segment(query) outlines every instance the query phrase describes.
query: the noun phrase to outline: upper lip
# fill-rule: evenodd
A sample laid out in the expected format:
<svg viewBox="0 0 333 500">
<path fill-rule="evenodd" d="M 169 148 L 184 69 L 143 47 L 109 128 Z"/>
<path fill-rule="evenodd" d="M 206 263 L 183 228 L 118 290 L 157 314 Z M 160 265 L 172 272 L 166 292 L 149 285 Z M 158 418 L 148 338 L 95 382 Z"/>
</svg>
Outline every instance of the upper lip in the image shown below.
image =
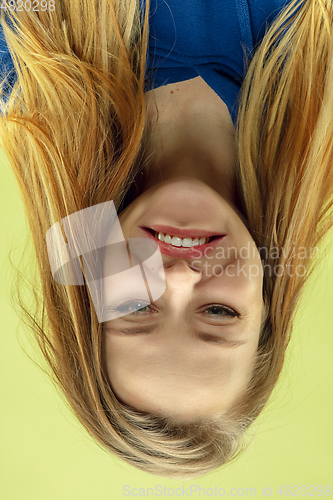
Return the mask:
<svg viewBox="0 0 333 500">
<path fill-rule="evenodd" d="M 218 233 L 201 229 L 181 229 L 163 225 L 154 225 L 146 229 L 150 229 L 158 233 L 160 232 L 164 234 L 170 234 L 168 235 L 178 236 L 182 238 L 198 238 L 202 237 L 209 238 L 215 236 L 226 236 L 222 233 Z"/>
</svg>

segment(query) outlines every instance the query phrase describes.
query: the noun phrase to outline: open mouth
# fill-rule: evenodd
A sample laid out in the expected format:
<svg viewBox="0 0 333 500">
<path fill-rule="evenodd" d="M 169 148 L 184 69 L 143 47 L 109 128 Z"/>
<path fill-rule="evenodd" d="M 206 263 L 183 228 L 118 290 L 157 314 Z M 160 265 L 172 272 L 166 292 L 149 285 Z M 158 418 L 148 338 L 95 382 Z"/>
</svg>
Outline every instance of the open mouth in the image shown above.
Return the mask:
<svg viewBox="0 0 333 500">
<path fill-rule="evenodd" d="M 146 228 L 156 239 L 172 246 L 179 247 L 190 248 L 195 246 L 204 245 L 210 242 L 219 237 L 218 235 L 210 237 L 201 236 L 197 237 L 182 237 L 176 234 L 170 234 L 167 232 L 155 231 L 149 228 Z"/>
</svg>

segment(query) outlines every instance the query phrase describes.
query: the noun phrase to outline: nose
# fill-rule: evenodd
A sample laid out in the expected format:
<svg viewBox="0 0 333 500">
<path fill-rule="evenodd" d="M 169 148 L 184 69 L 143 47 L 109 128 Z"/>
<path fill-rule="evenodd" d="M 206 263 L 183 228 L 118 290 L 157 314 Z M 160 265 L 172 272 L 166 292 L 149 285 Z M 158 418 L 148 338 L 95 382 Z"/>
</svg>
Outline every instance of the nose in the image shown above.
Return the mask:
<svg viewBox="0 0 333 500">
<path fill-rule="evenodd" d="M 202 273 L 199 269 L 195 269 L 192 267 L 184 260 L 180 260 L 172 263 L 165 266 L 164 270 L 166 283 L 166 290 L 172 302 L 180 307 L 184 302 L 188 302 L 191 298 L 195 285 L 201 281 L 202 277 Z"/>
<path fill-rule="evenodd" d="M 192 281 L 196 283 L 200 281 L 202 277 L 202 273 L 201 270 L 184 260 L 178 260 L 164 265 L 164 270 L 167 275 L 172 276 L 176 276 L 180 279 L 181 278 L 185 278 Z"/>
</svg>

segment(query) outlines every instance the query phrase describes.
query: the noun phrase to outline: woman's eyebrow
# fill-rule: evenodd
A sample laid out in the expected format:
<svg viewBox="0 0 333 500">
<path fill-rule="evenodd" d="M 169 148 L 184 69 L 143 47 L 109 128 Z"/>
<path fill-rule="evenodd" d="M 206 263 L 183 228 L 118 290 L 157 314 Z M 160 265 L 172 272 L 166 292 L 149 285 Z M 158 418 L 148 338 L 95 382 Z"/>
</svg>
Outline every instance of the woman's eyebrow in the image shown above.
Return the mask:
<svg viewBox="0 0 333 500">
<path fill-rule="evenodd" d="M 223 337 L 206 332 L 202 331 L 193 330 L 192 332 L 195 336 L 201 340 L 206 341 L 210 341 L 226 345 L 230 347 L 234 347 L 245 344 L 247 340 L 230 340 Z M 149 334 L 157 330 L 158 326 L 157 324 L 156 326 L 149 328 L 145 326 L 139 327 L 135 326 L 131 328 L 123 329 L 114 328 L 110 327 L 106 327 L 106 331 L 113 333 L 129 335 L 144 334 Z"/>
<path fill-rule="evenodd" d="M 242 340 L 226 339 L 225 337 L 217 335 L 202 331 L 194 331 L 195 336 L 201 340 L 206 341 L 211 341 L 216 343 L 225 345 L 229 347 L 235 347 L 246 344 L 246 340 Z"/>
<path fill-rule="evenodd" d="M 145 326 L 140 327 L 136 326 L 130 327 L 132 328 L 123 329 L 108 327 L 104 328 L 106 332 L 124 334 L 147 334 L 151 333 L 155 330 L 157 329 L 158 325 L 148 328 Z"/>
</svg>

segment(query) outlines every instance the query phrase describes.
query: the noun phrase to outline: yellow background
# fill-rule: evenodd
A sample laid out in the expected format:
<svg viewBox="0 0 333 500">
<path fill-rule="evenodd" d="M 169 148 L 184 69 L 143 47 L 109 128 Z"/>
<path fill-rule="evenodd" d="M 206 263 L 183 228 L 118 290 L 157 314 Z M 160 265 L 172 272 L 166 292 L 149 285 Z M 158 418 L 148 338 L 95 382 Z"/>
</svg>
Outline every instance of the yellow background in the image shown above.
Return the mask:
<svg viewBox="0 0 333 500">
<path fill-rule="evenodd" d="M 124 494 L 126 484 L 140 498 L 209 498 L 232 498 L 231 488 L 256 488 L 256 497 L 262 497 L 262 488 L 270 488 L 271 498 L 283 498 L 289 495 L 277 493 L 278 488 L 291 485 L 291 493 L 301 497 L 301 490 L 297 490 L 293 485 L 330 485 L 333 498 L 333 410 L 333 249 L 325 256 L 321 254 L 321 262 L 302 300 L 282 376 L 268 406 L 258 420 L 255 439 L 250 448 L 244 455 L 226 468 L 199 479 L 182 482 L 149 475 L 128 466 L 99 448 L 79 425 L 66 407 L 47 377 L 23 352 L 21 344 L 31 353 L 30 341 L 9 302 L 15 274 L 10 265 L 8 255 L 11 249 L 16 263 L 26 243 L 28 234 L 16 183 L 3 154 L 0 159 L 0 200 L 1 216 L 0 277 L 1 346 L 0 351 L 1 390 L 0 425 L 0 500 L 82 500 L 135 498 Z M 214 495 L 214 487 L 226 489 L 225 497 Z M 145 497 L 139 488 L 154 488 L 158 485 L 160 489 L 147 491 Z M 250 497 L 250 492 L 240 490 L 238 496 L 234 497 Z"/>
</svg>

